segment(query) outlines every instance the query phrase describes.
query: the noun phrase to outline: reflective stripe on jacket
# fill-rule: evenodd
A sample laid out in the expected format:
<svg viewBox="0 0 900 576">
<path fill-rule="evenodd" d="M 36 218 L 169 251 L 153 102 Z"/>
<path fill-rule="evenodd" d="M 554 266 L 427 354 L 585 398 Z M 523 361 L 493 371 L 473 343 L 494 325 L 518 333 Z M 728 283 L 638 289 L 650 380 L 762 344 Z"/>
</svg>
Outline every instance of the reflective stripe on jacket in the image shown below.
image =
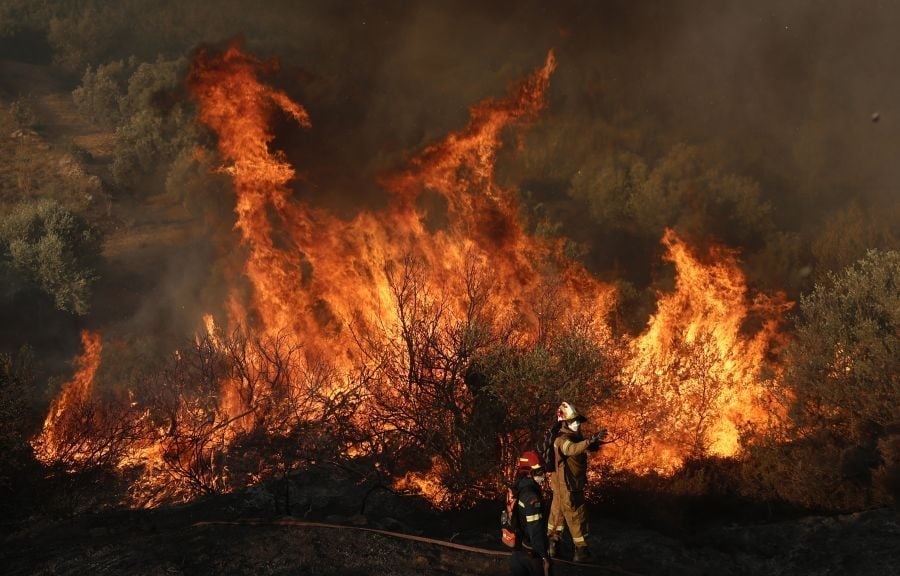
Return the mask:
<svg viewBox="0 0 900 576">
<path fill-rule="evenodd" d="M 517 481 L 515 490 L 518 496 L 517 511 L 520 520 L 519 525 L 523 536 L 522 543 L 524 547 L 532 549 L 534 553 L 543 558 L 548 556 L 548 543 L 543 513 L 541 489 L 533 479 L 526 476 Z"/>
<path fill-rule="evenodd" d="M 555 440 L 554 445 L 557 463 L 555 476 L 565 478 L 558 478 L 554 485 L 554 489 L 564 487 L 570 491 L 583 491 L 587 482 L 587 470 L 588 466 L 587 447 L 590 442 L 579 433 L 574 433 L 563 430 Z"/>
</svg>

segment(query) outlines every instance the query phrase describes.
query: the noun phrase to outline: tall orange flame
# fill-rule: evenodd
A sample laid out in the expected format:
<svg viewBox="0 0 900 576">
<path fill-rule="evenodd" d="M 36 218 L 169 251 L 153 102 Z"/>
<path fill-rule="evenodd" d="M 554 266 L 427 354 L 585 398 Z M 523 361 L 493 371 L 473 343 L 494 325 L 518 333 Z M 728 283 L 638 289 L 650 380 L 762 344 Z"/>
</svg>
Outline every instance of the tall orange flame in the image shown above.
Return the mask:
<svg viewBox="0 0 900 576">
<path fill-rule="evenodd" d="M 738 452 L 741 428 L 748 425 L 767 426 L 780 416 L 772 395 L 772 380 L 764 376 L 767 355 L 780 338 L 777 330 L 784 311 L 790 307 L 781 294 L 771 297 L 760 295 L 750 302 L 749 292 L 734 253 L 722 248 L 712 247 L 702 262 L 673 231 L 668 230 L 663 238 L 667 259 L 675 264 L 676 285 L 674 293 L 661 295 L 656 312 L 649 320 L 646 331 L 631 343 L 631 360 L 623 373 L 626 386 L 622 413 L 610 416 L 621 431 L 628 434 L 629 442 L 611 450 L 621 467 L 669 472 L 680 466 L 686 457 L 708 455 L 733 456 Z M 753 319 L 758 326 L 748 327 Z"/>
<path fill-rule="evenodd" d="M 474 267 L 489 272 L 492 284 L 491 305 L 499 316 L 526 316 L 532 330 L 540 323 L 536 300 L 551 278 L 561 278 L 553 297 L 572 313 L 603 318 L 612 303 L 613 292 L 563 256 L 560 243 L 532 237 L 521 227 L 516 196 L 494 182 L 494 168 L 504 129 L 533 120 L 545 105 L 545 94 L 557 62 L 551 51 L 543 65 L 506 98 L 486 101 L 472 108 L 468 126 L 431 146 L 411 160 L 409 171 L 382 179 L 393 201 L 381 212 L 363 212 L 347 222 L 292 196 L 287 185 L 294 174 L 280 153 L 268 151 L 272 136 L 265 121 L 275 108 L 287 109 L 300 124 L 309 124 L 303 109 L 261 83 L 257 77 L 270 69 L 232 46 L 221 55 L 205 54 L 192 71 L 189 81 L 201 107 L 200 118 L 219 135 L 219 152 L 228 163 L 237 196 L 237 226 L 250 253 L 244 272 L 253 289 L 248 301 L 236 292 L 231 301 L 229 322 L 244 324 L 252 320 L 255 328 L 271 335 L 288 334 L 310 354 L 323 355 L 347 371 L 360 361 L 352 325 L 359 331 L 372 318 L 390 331 L 400 323 L 391 287 L 393 269 L 410 259 L 420 262 L 425 291 L 438 295 L 451 318 L 464 318 L 470 288 L 465 272 Z M 425 192 L 442 196 L 447 204 L 439 227 L 429 226 L 429 211 L 417 202 Z M 237 406 L 229 411 L 236 414 L 246 407 Z M 225 389 L 223 396 L 236 397 Z"/>
<path fill-rule="evenodd" d="M 495 323 L 507 325 L 518 343 L 539 342 L 550 307 L 571 318 L 591 318 L 588 337 L 608 346 L 612 329 L 605 323 L 616 293 L 563 254 L 561 242 L 529 235 L 520 221 L 516 193 L 495 183 L 495 166 L 504 131 L 535 119 L 546 105 L 545 97 L 556 62 L 553 54 L 505 98 L 474 105 L 468 124 L 411 158 L 407 171 L 381 178 L 391 201 L 387 207 L 344 220 L 292 194 L 295 171 L 282 152 L 273 150 L 272 116 L 284 113 L 303 127 L 311 124 L 305 109 L 261 80 L 276 64 L 260 61 L 234 45 L 221 52 L 200 52 L 189 75 L 189 85 L 199 104 L 199 117 L 218 137 L 218 151 L 234 184 L 236 226 L 247 258 L 242 273 L 251 290 L 232 289 L 223 323 L 227 331 L 242 326 L 303 353 L 308 366 L 317 358 L 327 358 L 335 373 L 374 372 L 381 359 L 367 357 L 360 341 L 377 350 L 402 350 L 407 319 L 399 303 L 434 307 L 447 325 L 460 325 L 473 311 L 472 269 L 488 280 L 481 305 Z M 746 423 L 766 426 L 772 409 L 769 397 L 771 382 L 759 370 L 778 337 L 778 324 L 787 305 L 781 296 L 751 298 L 735 253 L 718 247 L 699 257 L 671 230 L 662 239 L 678 277 L 674 293 L 660 295 L 658 308 L 644 332 L 624 346 L 628 360 L 618 377 L 626 386 L 612 410 L 592 410 L 622 442 L 609 446 L 606 459 L 619 469 L 672 471 L 691 455 L 734 455 L 739 447 L 739 434 Z M 143 463 L 147 485 L 173 465 L 196 483 L 231 489 L 229 473 L 216 468 L 217 450 L 225 452 L 242 433 L 255 433 L 265 421 L 259 412 L 274 402 L 285 383 L 276 378 L 255 378 L 259 349 L 244 348 L 244 372 L 215 373 L 218 397 L 187 398 L 176 393 L 167 406 L 168 425 L 152 424 L 149 412 L 132 416 L 144 439 L 134 444 L 123 461 Z M 100 357 L 100 336 L 86 333 L 78 372 L 52 407 L 37 444 L 47 462 L 57 455 L 59 423 L 71 404 L 87 399 Z M 443 497 L 442 474 L 453 472 L 450 463 L 433 456 L 431 471 L 406 474 L 403 486 L 416 486 L 437 501 Z M 471 406 L 472 398 L 454 367 L 427 366 L 426 379 L 451 381 L 446 394 L 461 407 Z M 403 374 L 392 374 L 373 384 L 384 394 L 402 397 Z M 320 397 L 341 393 L 340 377 L 313 382 Z M 212 317 L 205 318 L 209 335 L 203 342 L 216 349 L 226 346 Z M 406 267 L 420 292 L 410 298 L 398 269 Z M 178 427 L 194 424 L 197 436 L 178 436 Z M 422 201 L 431 194 L 444 200 L 439 210 Z M 356 416 L 363 424 L 372 405 L 362 405 Z M 401 427 L 409 423 L 394 419 L 389 426 Z M 264 430 L 275 437 L 280 428 Z"/>
<path fill-rule="evenodd" d="M 602 288 L 581 269 L 561 257 L 557 245 L 526 236 L 519 222 L 514 194 L 495 185 L 492 172 L 504 127 L 533 118 L 544 105 L 544 94 L 556 62 L 551 52 L 544 66 L 505 99 L 474 106 L 469 126 L 430 147 L 412 161 L 412 169 L 401 175 L 384 179 L 395 201 L 383 213 L 363 213 L 346 222 L 290 196 L 287 184 L 294 174 L 280 153 L 268 151 L 272 136 L 265 122 L 275 107 L 287 110 L 300 124 L 309 125 L 303 108 L 261 83 L 256 76 L 270 69 L 233 46 L 220 55 L 201 57 L 189 80 L 201 107 L 201 119 L 219 135 L 219 152 L 228 161 L 237 194 L 237 226 L 250 252 L 244 272 L 254 288 L 250 302 L 242 302 L 236 292 L 231 302 L 231 321 L 243 323 L 255 318 L 259 328 L 271 334 L 291 333 L 310 351 L 325 351 L 339 364 L 350 366 L 353 346 L 344 327 L 357 315 L 389 316 L 392 307 L 387 267 L 412 255 L 426 264 L 429 284 L 450 295 L 465 295 L 461 272 L 472 260 L 489 266 L 507 294 L 519 295 L 536 288 L 541 278 L 539 262 L 556 261 L 570 283 L 592 286 L 593 304 L 607 306 L 611 290 Z M 436 192 L 447 200 L 447 226 L 435 233 L 427 230 L 427 215 L 414 201 L 425 190 Z M 584 294 L 571 290 L 565 296 L 582 301 Z M 273 237 L 276 228 L 282 235 L 277 243 Z"/>
<path fill-rule="evenodd" d="M 83 352 L 74 361 L 76 370 L 71 380 L 63 384 L 59 394 L 52 403 L 41 432 L 32 443 L 37 458 L 44 463 L 52 463 L 64 455 L 61 448 L 65 443 L 62 437 L 66 432 L 66 419 L 75 413 L 90 399 L 94 378 L 100 364 L 102 349 L 102 341 L 99 333 L 84 330 L 81 334 Z M 77 458 L 77 454 L 71 456 Z"/>
</svg>

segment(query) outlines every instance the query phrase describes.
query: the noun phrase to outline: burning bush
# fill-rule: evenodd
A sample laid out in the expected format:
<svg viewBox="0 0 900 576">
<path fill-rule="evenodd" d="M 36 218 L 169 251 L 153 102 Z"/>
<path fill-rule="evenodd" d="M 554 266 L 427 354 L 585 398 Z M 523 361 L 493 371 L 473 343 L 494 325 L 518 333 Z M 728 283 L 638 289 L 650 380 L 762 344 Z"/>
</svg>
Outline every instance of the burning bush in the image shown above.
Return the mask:
<svg viewBox="0 0 900 576">
<path fill-rule="evenodd" d="M 129 463 L 140 471 L 141 479 L 133 488 L 131 497 L 143 504 L 239 489 L 279 473 L 286 474 L 302 464 L 327 459 L 341 459 L 351 441 L 358 441 L 354 415 L 362 394 L 358 386 L 340 382 L 332 367 L 321 359 L 304 356 L 302 350 L 283 337 L 255 337 L 238 330 L 226 335 L 212 332 L 179 350 L 165 370 L 148 376 L 135 395 L 135 402 L 145 410 L 145 438 L 136 443 Z"/>
<path fill-rule="evenodd" d="M 128 402 L 119 394 L 102 397 L 94 391 L 94 378 L 101 360 L 102 343 L 99 334 L 85 331 L 82 335 L 84 354 L 75 360 L 76 372 L 72 379 L 63 385 L 58 396 L 52 404 L 41 434 L 32 443 L 40 460 L 48 466 L 61 468 L 72 472 L 114 467 L 125 454 L 136 435 L 135 419 Z"/>
</svg>

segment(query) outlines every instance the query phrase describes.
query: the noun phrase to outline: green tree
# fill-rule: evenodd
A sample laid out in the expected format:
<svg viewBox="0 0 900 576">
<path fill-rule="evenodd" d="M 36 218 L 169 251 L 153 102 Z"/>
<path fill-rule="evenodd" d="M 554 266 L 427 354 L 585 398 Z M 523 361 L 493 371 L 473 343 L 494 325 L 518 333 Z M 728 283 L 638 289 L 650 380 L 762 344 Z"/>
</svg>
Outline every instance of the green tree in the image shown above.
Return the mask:
<svg viewBox="0 0 900 576">
<path fill-rule="evenodd" d="M 134 189 L 156 174 L 164 174 L 165 170 L 157 169 L 171 163 L 184 153 L 197 147 L 198 136 L 192 108 L 184 100 L 173 97 L 186 66 L 185 60 L 165 61 L 161 59 L 152 64 L 146 62 L 138 66 L 128 80 L 127 91 L 119 98 L 118 103 L 121 120 L 116 129 L 116 141 L 112 171 L 116 183 L 122 187 Z"/>
<path fill-rule="evenodd" d="M 586 325 L 578 325 L 562 331 L 546 341 L 530 346 L 503 346 L 493 349 L 480 360 L 489 378 L 491 392 L 504 406 L 508 430 L 525 430 L 535 440 L 552 421 L 558 404 L 565 399 L 584 409 L 593 408 L 615 394 L 618 388 L 616 376 L 619 360 L 611 347 L 606 347 L 589 336 Z"/>
<path fill-rule="evenodd" d="M 643 180 L 637 179 L 628 190 L 627 211 L 637 228 L 655 238 L 661 237 L 664 228 L 671 227 L 688 237 L 701 238 L 710 235 L 729 244 L 748 246 L 772 232 L 771 207 L 761 199 L 759 187 L 754 181 L 729 173 L 705 160 L 702 150 L 693 146 L 676 145 L 652 168 Z M 643 176 L 641 171 L 632 171 L 633 178 Z"/>
<path fill-rule="evenodd" d="M 54 201 L 43 200 L 19 205 L 7 216 L 0 220 L 0 258 L 11 262 L 19 271 L 52 297 L 59 309 L 83 315 L 88 312 L 92 287 L 97 278 L 97 267 L 101 254 L 101 236 L 99 230 L 81 217 L 67 210 Z"/>
<path fill-rule="evenodd" d="M 790 364 L 785 378 L 796 394 L 794 413 L 801 425 L 827 429 L 848 440 L 861 441 L 868 438 L 872 430 L 885 430 L 900 424 L 900 268 L 900 251 L 873 251 L 863 259 L 839 273 L 829 273 L 826 283 L 817 285 L 812 293 L 802 298 L 796 337 L 789 351 Z"/>
<path fill-rule="evenodd" d="M 50 18 L 55 9 L 54 5 L 59 3 L 52 0 L 3 0 L 0 4 L 0 38 L 14 37 L 24 31 L 33 30 L 46 30 Z"/>
<path fill-rule="evenodd" d="M 120 104 L 125 85 L 126 65 L 122 60 L 100 65 L 95 69 L 89 65 L 83 75 L 81 85 L 72 92 L 73 102 L 80 113 L 92 121 L 109 128 L 116 126 L 122 119 Z"/>
<path fill-rule="evenodd" d="M 602 225 L 611 225 L 617 222 L 622 222 L 632 217 L 631 211 L 628 206 L 629 200 L 647 177 L 648 165 L 637 155 L 628 151 L 610 153 L 609 155 L 588 159 L 584 167 L 576 172 L 572 178 L 571 197 L 586 203 L 593 219 Z"/>
<path fill-rule="evenodd" d="M 69 73 L 78 74 L 88 65 L 102 61 L 103 56 L 113 53 L 115 47 L 127 45 L 129 27 L 122 15 L 115 11 L 105 10 L 95 2 L 77 3 L 62 3 L 60 8 L 55 10 L 49 21 L 47 39 L 53 50 L 53 63 Z"/>
<path fill-rule="evenodd" d="M 112 169 L 114 181 L 123 188 L 136 188 L 155 174 L 165 174 L 158 168 L 172 162 L 186 151 L 195 149 L 198 135 L 193 118 L 193 111 L 183 98 L 176 97 L 187 62 L 184 58 L 168 61 L 161 58 L 152 63 L 137 63 L 133 56 L 127 62 L 121 60 L 94 67 L 89 66 L 83 76 L 81 85 L 71 93 L 77 109 L 87 118 L 116 132 Z"/>
<path fill-rule="evenodd" d="M 114 180 L 119 185 L 130 189 L 134 186 L 161 161 L 160 153 L 165 145 L 163 134 L 163 120 L 151 110 L 144 110 L 132 116 L 117 128 L 112 169 Z"/>
<path fill-rule="evenodd" d="M 815 492 L 817 500 L 805 504 L 837 508 L 856 507 L 883 500 L 886 495 L 896 497 L 900 462 L 896 449 L 900 435 L 900 278 L 900 252 L 870 250 L 865 258 L 837 273 L 829 273 L 825 281 L 801 299 L 796 336 L 789 348 L 785 382 L 794 395 L 791 413 L 795 428 L 792 441 L 782 453 L 787 472 L 781 482 L 794 487 L 785 489 L 798 494 Z M 827 478 L 834 488 L 824 493 L 813 485 L 815 478 Z"/>
<path fill-rule="evenodd" d="M 127 89 L 119 101 L 119 107 L 123 116 L 130 117 L 148 107 L 154 107 L 163 112 L 174 107 L 176 103 L 169 95 L 177 89 L 187 67 L 187 61 L 183 58 L 175 60 L 165 60 L 159 57 L 155 63 L 142 63 L 134 69 L 127 81 Z"/>
<path fill-rule="evenodd" d="M 823 277 L 829 271 L 837 271 L 865 256 L 867 250 L 873 248 L 888 248 L 897 246 L 900 239 L 896 231 L 896 224 L 900 215 L 900 201 L 891 206 L 880 205 L 873 207 L 862 206 L 855 200 L 851 200 L 847 204 L 840 206 L 828 214 L 812 239 L 810 248 L 816 262 L 817 268 Z"/>
</svg>

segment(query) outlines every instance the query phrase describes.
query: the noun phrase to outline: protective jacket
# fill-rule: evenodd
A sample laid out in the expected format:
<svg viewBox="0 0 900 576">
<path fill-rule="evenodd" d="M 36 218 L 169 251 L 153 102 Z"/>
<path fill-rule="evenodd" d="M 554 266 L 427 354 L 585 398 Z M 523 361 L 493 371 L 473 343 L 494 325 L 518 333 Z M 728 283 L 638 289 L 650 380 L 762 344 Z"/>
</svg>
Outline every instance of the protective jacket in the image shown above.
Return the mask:
<svg viewBox="0 0 900 576">
<path fill-rule="evenodd" d="M 584 490 L 587 482 L 587 453 L 591 440 L 584 438 L 580 432 L 574 432 L 564 426 L 553 443 L 556 462 L 555 471 L 549 479 L 553 495 L 547 530 L 550 540 L 558 540 L 561 536 L 565 525 L 567 524 L 576 547 L 587 547 L 586 538 L 590 532 L 585 506 Z"/>
<path fill-rule="evenodd" d="M 521 548 L 514 551 L 511 556 L 509 563 L 511 576 L 548 576 L 552 571 L 550 564 L 544 565 L 545 559 L 549 560 L 548 538 L 545 529 L 545 523 L 543 514 L 542 493 L 540 486 L 529 476 L 523 476 L 517 480 L 514 488 L 517 494 L 516 512 L 518 520 L 517 525 L 519 527 L 517 540 L 521 542 Z"/>
<path fill-rule="evenodd" d="M 518 522 L 521 532 L 521 540 L 524 548 L 531 551 L 540 558 L 548 558 L 548 544 L 543 513 L 542 496 L 540 486 L 530 477 L 524 476 L 516 482 L 515 489 L 518 496 L 517 506 Z"/>
</svg>

